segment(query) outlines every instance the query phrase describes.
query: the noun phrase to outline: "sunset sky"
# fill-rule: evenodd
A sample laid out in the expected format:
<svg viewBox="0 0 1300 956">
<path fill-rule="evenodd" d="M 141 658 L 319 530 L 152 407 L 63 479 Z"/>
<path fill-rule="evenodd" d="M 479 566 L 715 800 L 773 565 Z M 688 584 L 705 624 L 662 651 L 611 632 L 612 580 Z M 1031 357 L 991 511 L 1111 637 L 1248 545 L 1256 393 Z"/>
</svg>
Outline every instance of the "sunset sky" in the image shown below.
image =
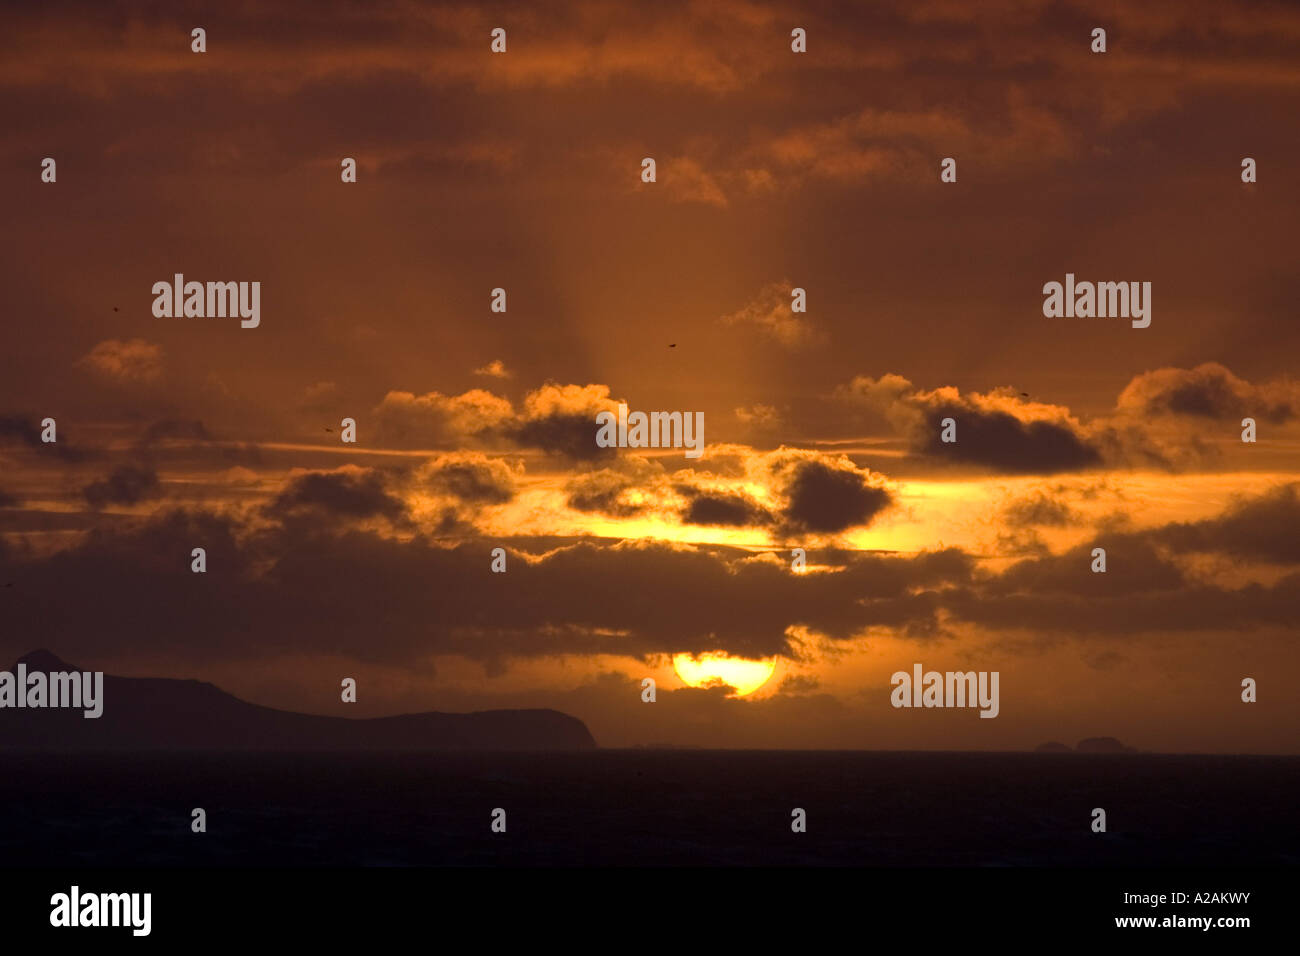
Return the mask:
<svg viewBox="0 0 1300 956">
<path fill-rule="evenodd" d="M 1143 750 L 1295 753 L 1300 736 L 1300 281 L 1295 233 L 1300 201 L 1300 6 L 1276 4 L 908 0 L 876 3 L 562 3 L 43 4 L 5 12 L 0 33 L 5 331 L 0 371 L 0 665 L 41 646 L 80 666 L 116 674 L 200 678 L 264 706 L 352 716 L 549 706 L 583 718 L 600 745 L 910 749 L 1016 749 L 1107 734 Z M 1000 671 L 1001 714 L 891 708 L 889 675 L 919 662 L 928 669 Z M 704 455 L 596 447 L 596 413 L 618 406 L 704 413 Z M 1152 283 L 1150 328 L 1114 318 L 1044 318 L 1042 287 L 1071 273 L 1081 280 Z M 198 281 L 260 281 L 262 320 L 154 317 L 152 285 L 179 273 Z M 773 677 L 751 695 L 683 685 L 671 657 L 705 652 L 776 661 Z M 341 678 L 357 678 L 357 704 L 339 702 Z M 937 441 L 942 418 L 958 421 L 956 444 Z M 1242 678 L 1259 681 L 1259 703 L 1241 703 Z M 190 573 L 191 548 L 207 549 L 208 572 Z M 1108 573 L 1090 572 L 1092 548 L 1107 549 Z M 507 53 L 490 53 L 492 28 L 508 31 Z M 342 158 L 357 159 L 358 182 L 340 182 Z M 940 183 L 942 158 L 956 158 L 957 183 Z M 44 417 L 57 419 L 57 444 L 39 441 Z M 340 442 L 342 418 L 356 419 L 357 444 Z M 807 30 L 807 54 L 790 51 L 792 28 Z M 509 552 L 506 574 L 489 570 L 494 547 Z M 1258 183 L 1241 182 L 1242 158 L 1257 160 Z M 659 681 L 658 701 L 641 702 L 642 678 Z M 1107 29 L 1107 53 L 1090 52 L 1093 28 Z M 790 311 L 792 288 L 807 290 L 807 313 Z M 1241 442 L 1242 418 L 1257 420 L 1258 442 Z M 192 28 L 206 29 L 207 53 L 191 53 Z M 41 182 L 42 158 L 57 160 L 57 182 Z M 657 182 L 641 182 L 642 158 L 657 160 Z M 806 549 L 807 572 L 791 572 L 791 549 Z M 489 310 L 496 287 L 507 290 L 508 312 Z"/>
</svg>

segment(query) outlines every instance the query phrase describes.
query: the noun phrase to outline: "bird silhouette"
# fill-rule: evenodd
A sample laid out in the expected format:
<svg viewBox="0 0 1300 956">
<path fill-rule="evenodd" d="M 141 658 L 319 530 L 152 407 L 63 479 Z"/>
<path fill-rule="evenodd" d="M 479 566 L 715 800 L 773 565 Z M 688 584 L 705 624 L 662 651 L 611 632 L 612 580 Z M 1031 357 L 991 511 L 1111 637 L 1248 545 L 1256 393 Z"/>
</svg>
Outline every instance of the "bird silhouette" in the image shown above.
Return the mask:
<svg viewBox="0 0 1300 956">
<path fill-rule="evenodd" d="M 676 348 L 676 343 L 670 343 L 668 347 L 671 348 Z"/>
<path fill-rule="evenodd" d="M 114 312 L 118 312 L 119 310 L 119 308 L 115 306 L 113 309 Z"/>
</svg>

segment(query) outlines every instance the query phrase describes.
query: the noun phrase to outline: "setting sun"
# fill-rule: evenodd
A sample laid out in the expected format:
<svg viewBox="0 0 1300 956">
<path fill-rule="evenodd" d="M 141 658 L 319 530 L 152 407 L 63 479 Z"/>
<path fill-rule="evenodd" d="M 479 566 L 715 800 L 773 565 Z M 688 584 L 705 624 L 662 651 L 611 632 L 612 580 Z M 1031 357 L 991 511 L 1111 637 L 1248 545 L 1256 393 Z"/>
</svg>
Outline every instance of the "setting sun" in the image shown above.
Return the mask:
<svg viewBox="0 0 1300 956">
<path fill-rule="evenodd" d="M 708 653 L 697 656 L 682 653 L 674 656 L 673 667 L 678 676 L 688 685 L 694 687 L 704 687 L 724 684 L 733 688 L 737 696 L 745 696 L 761 688 L 773 675 L 776 665 L 775 659 L 755 660 L 740 658 L 718 653 Z"/>
</svg>

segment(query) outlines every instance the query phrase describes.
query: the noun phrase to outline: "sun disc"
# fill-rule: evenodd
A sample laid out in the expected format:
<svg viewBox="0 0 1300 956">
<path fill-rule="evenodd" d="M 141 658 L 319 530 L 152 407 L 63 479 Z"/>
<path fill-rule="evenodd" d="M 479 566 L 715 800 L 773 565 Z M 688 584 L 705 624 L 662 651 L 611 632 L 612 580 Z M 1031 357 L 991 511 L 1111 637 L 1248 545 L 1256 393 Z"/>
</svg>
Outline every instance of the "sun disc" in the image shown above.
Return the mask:
<svg viewBox="0 0 1300 956">
<path fill-rule="evenodd" d="M 733 688 L 736 696 L 745 696 L 759 689 L 770 679 L 776 669 L 776 658 L 757 660 L 734 657 L 721 653 L 712 652 L 696 656 L 684 653 L 673 655 L 673 667 L 679 678 L 691 687 L 705 687 L 724 684 Z"/>
</svg>

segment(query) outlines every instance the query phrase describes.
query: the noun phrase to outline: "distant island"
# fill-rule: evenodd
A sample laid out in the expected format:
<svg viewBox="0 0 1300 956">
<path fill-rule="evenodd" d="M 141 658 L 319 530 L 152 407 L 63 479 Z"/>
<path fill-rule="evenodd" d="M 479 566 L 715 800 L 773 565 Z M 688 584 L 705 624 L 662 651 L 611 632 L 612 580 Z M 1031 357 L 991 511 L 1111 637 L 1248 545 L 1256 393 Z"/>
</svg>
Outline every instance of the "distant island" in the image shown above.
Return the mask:
<svg viewBox="0 0 1300 956">
<path fill-rule="evenodd" d="M 49 750 L 373 750 L 506 751 L 591 750 L 597 745 L 584 723 L 572 716 L 550 709 L 498 710 L 467 713 L 426 712 L 379 718 L 351 718 L 294 713 L 247 703 L 211 684 L 194 680 L 103 676 L 103 711 L 99 718 L 86 719 L 80 709 L 0 708 L 0 749 Z M 43 650 L 24 655 L 9 669 L 15 673 L 22 663 L 28 672 L 77 672 L 82 670 Z"/>
<path fill-rule="evenodd" d="M 1065 744 L 1055 741 L 1044 743 L 1035 748 L 1035 752 L 1042 753 L 1138 753 L 1137 749 L 1123 744 L 1115 737 L 1093 737 L 1082 740 L 1073 748 Z"/>
</svg>

